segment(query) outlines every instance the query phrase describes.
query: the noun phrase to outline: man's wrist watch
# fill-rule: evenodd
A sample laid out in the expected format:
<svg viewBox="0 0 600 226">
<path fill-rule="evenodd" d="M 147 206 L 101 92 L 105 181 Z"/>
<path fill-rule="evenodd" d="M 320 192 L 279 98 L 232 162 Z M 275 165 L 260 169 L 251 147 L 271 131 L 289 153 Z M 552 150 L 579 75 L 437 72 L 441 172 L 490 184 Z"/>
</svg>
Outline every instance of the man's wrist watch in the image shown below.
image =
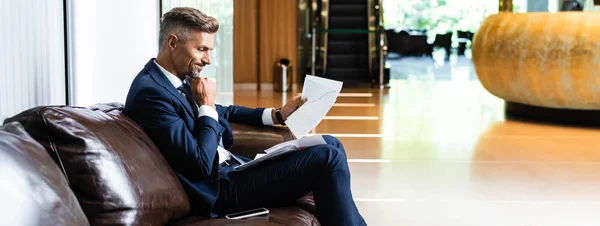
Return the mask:
<svg viewBox="0 0 600 226">
<path fill-rule="evenodd" d="M 279 124 L 284 125 L 285 125 L 285 123 L 282 116 L 281 111 L 281 109 L 279 108 L 275 110 L 275 114 L 277 119 L 279 123 Z"/>
</svg>

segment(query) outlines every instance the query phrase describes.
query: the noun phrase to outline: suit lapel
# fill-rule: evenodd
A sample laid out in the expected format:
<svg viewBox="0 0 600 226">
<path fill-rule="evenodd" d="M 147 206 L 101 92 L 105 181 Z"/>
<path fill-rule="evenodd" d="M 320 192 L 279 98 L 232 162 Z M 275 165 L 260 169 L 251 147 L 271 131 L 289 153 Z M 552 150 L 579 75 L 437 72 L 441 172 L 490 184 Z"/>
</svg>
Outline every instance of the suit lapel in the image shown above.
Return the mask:
<svg viewBox="0 0 600 226">
<path fill-rule="evenodd" d="M 152 58 L 145 66 L 145 68 L 149 73 L 154 80 L 158 84 L 163 87 L 174 96 L 178 99 L 190 115 L 190 116 L 194 117 L 194 110 L 190 104 L 187 100 L 172 84 L 163 73 L 159 69 L 154 61 L 156 59 Z"/>
</svg>

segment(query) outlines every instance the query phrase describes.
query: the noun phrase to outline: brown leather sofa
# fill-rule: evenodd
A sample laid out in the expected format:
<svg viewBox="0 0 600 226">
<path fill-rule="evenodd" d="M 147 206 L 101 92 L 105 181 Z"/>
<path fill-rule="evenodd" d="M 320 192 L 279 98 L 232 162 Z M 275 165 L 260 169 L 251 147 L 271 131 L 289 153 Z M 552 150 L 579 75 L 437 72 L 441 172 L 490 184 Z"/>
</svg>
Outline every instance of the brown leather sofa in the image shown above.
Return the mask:
<svg viewBox="0 0 600 226">
<path fill-rule="evenodd" d="M 0 161 L 2 165 L 0 193 L 7 197 L 1 201 L 11 210 L 0 213 L 0 218 L 23 225 L 230 225 L 320 225 L 314 215 L 315 209 L 312 196 L 308 195 L 288 207 L 270 208 L 269 216 L 257 217 L 243 220 L 209 219 L 189 215 L 190 204 L 184 190 L 158 149 L 140 127 L 122 113 L 120 104 L 103 104 L 86 108 L 62 106 L 46 106 L 30 109 L 6 120 L 0 131 Z M 257 128 L 250 126 L 233 124 L 235 142 L 232 152 L 249 157 L 275 144 L 292 138 L 288 129 L 280 127 Z"/>
</svg>

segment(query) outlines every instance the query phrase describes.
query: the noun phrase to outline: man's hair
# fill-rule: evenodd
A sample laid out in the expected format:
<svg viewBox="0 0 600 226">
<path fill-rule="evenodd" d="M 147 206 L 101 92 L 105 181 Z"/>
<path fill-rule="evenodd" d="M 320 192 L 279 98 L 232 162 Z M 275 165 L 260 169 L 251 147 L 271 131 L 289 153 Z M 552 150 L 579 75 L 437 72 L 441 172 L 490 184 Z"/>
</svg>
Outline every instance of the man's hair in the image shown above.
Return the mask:
<svg viewBox="0 0 600 226">
<path fill-rule="evenodd" d="M 171 34 L 175 34 L 179 39 L 186 40 L 190 34 L 190 30 L 194 29 L 202 32 L 211 33 L 215 33 L 219 28 L 219 24 L 215 18 L 211 17 L 196 9 L 187 7 L 172 8 L 169 12 L 165 13 L 161 19 L 160 25 L 159 42 L 159 48 L 161 48 Z"/>
</svg>

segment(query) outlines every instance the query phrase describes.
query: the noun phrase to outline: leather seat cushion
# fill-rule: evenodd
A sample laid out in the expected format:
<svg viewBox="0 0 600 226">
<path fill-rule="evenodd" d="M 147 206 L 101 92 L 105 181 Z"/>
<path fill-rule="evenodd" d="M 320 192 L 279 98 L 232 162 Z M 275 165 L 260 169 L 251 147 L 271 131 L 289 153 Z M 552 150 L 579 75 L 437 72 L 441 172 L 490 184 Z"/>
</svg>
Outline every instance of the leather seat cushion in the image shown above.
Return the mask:
<svg viewBox="0 0 600 226">
<path fill-rule="evenodd" d="M 175 223 L 174 225 L 179 226 L 213 225 L 217 226 L 224 225 L 255 225 L 260 226 L 267 225 L 279 225 L 304 226 L 308 225 L 315 226 L 319 226 L 320 224 L 314 215 L 315 211 L 314 199 L 312 193 L 311 193 L 296 201 L 295 206 L 272 208 L 268 208 L 270 212 L 268 216 L 260 216 L 239 220 L 234 220 L 222 218 L 212 219 L 197 217 L 187 217 Z"/>
<path fill-rule="evenodd" d="M 181 217 L 189 212 L 189 201 L 179 181 L 158 149 L 141 128 L 121 112 L 122 104 L 114 105 L 99 105 L 88 108 L 61 106 L 46 106 L 27 110 L 5 121 L 19 121 L 34 139 L 41 143 L 63 169 L 91 225 L 162 225 Z"/>
<path fill-rule="evenodd" d="M 16 122 L 4 125 L 0 130 L 0 164 L 3 168 L 0 172 L 0 180 L 2 184 L 0 188 L 0 198 L 3 207 L 0 216 L 3 225 L 51 225 L 82 226 L 89 225 L 88 221 L 60 168 L 54 162 L 43 147 L 26 133 L 22 126 Z"/>
<path fill-rule="evenodd" d="M 283 226 L 299 226 L 314 225 L 312 226 L 320 225 L 314 215 L 303 209 L 296 207 L 281 207 L 279 208 L 273 208 L 269 209 L 270 214 L 265 216 L 260 216 L 239 220 L 234 220 L 222 218 L 212 219 L 197 217 L 188 217 L 175 224 L 177 226 L 211 226 L 234 225 L 276 226 L 274 225 Z"/>
</svg>

